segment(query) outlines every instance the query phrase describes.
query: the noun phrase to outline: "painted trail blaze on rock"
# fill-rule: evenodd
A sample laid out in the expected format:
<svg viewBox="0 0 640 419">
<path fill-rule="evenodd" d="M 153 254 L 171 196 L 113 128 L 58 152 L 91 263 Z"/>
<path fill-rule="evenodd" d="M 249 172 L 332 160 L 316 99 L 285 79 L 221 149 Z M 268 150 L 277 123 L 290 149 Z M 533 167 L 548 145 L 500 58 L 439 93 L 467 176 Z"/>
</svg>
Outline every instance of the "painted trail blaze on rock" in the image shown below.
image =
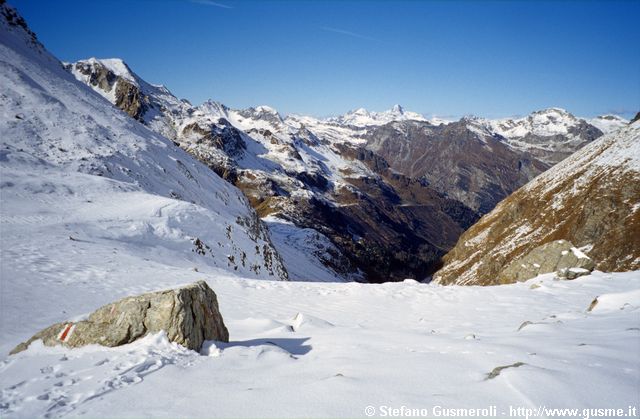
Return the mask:
<svg viewBox="0 0 640 419">
<path fill-rule="evenodd" d="M 26 342 L 20 344 L 12 350 L 11 354 L 23 351 L 34 341 L 40 339 L 48 346 L 62 345 L 73 348 L 91 344 L 96 344 L 112 347 L 130 343 L 150 333 L 165 331 L 169 340 L 194 350 L 199 350 L 205 340 L 215 340 L 228 342 L 229 334 L 219 310 L 216 294 L 203 280 L 180 288 L 149 293 L 122 299 L 102 307 L 91 314 L 87 320 L 74 323 L 68 322 L 55 324 L 39 332 Z"/>
<path fill-rule="evenodd" d="M 65 325 L 65 326 L 61 331 L 58 337 L 58 341 L 64 342 L 68 340 L 72 334 L 76 326 L 72 323 L 70 323 Z"/>
</svg>

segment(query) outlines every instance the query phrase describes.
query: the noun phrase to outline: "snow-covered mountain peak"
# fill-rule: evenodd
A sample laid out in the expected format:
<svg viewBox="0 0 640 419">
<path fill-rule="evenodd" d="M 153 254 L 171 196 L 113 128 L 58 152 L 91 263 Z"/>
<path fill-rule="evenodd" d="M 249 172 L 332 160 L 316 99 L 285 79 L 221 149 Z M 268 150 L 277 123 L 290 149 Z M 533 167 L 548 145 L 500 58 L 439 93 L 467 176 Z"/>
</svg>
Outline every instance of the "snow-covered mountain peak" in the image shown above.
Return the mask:
<svg viewBox="0 0 640 419">
<path fill-rule="evenodd" d="M 528 134 L 546 136 L 567 134 L 570 127 L 574 126 L 580 120 L 562 108 L 549 108 L 541 110 L 535 111 L 523 118 L 515 119 L 505 119 L 492 121 L 492 126 L 497 132 L 506 137 L 523 137 Z"/>
<path fill-rule="evenodd" d="M 550 107 L 548 108 L 542 109 L 535 111 L 532 112 L 532 115 L 553 115 L 570 116 L 574 116 L 564 108 L 556 107 Z"/>
<path fill-rule="evenodd" d="M 349 125 L 357 127 L 376 126 L 384 125 L 391 122 L 408 120 L 427 121 L 425 117 L 418 113 L 407 111 L 400 105 L 396 104 L 390 109 L 381 112 L 369 111 L 364 108 L 358 108 L 348 112 L 340 116 L 327 119 L 328 122 L 336 123 L 342 125 Z"/>
<path fill-rule="evenodd" d="M 271 107 L 266 105 L 259 105 L 254 108 L 255 110 L 258 114 L 262 114 L 279 115 L 278 111 Z"/>
<path fill-rule="evenodd" d="M 130 68 L 122 59 L 118 58 L 111 58 L 98 60 L 93 57 L 91 60 L 100 62 L 115 74 L 128 80 L 134 82 L 137 80 L 133 72 Z"/>
<path fill-rule="evenodd" d="M 579 120 L 574 115 L 561 108 L 548 108 L 541 110 L 532 112 L 527 118 L 533 126 L 540 125 L 562 126 Z"/>
<path fill-rule="evenodd" d="M 80 60 L 74 63 L 64 63 L 66 67 L 71 69 L 72 72 L 86 75 L 91 72 L 96 73 L 96 69 L 100 69 L 104 72 L 108 72 L 111 79 L 120 78 L 126 80 L 135 86 L 140 88 L 139 78 L 121 58 L 112 58 L 100 59 L 92 56 L 91 58 Z"/>
<path fill-rule="evenodd" d="M 239 115 L 244 118 L 250 119 L 256 121 L 261 121 L 265 122 L 269 124 L 275 128 L 280 128 L 285 124 L 280 114 L 275 109 L 265 105 L 261 105 L 259 106 L 235 111 Z"/>
<path fill-rule="evenodd" d="M 222 117 L 226 117 L 228 113 L 229 108 L 220 102 L 211 100 L 208 100 L 196 108 L 196 109 L 205 114 L 213 115 Z"/>
</svg>

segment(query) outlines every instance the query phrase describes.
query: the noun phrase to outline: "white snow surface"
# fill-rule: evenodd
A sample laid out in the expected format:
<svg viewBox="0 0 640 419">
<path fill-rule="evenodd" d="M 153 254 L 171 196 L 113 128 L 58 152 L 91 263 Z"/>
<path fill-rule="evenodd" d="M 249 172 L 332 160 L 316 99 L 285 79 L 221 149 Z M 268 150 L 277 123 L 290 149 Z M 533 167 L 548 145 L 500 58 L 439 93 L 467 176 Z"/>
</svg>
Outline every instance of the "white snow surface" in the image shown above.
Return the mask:
<svg viewBox="0 0 640 419">
<path fill-rule="evenodd" d="M 520 284 L 491 287 L 437 286 L 410 281 L 375 285 L 260 281 L 196 272 L 173 265 L 144 261 L 144 252 L 130 247 L 108 271 L 94 261 L 102 255 L 77 254 L 69 267 L 58 259 L 68 255 L 63 247 L 30 257 L 33 272 L 12 263 L 3 265 L 3 291 L 2 360 L 0 364 L 0 413 L 3 418 L 74 417 L 364 417 L 365 406 L 481 408 L 497 404 L 499 416 L 508 416 L 509 406 L 535 407 L 620 408 L 639 404 L 640 360 L 635 349 L 640 345 L 640 272 L 608 274 L 598 272 L 572 281 L 557 281 L 551 273 Z M 39 329 L 57 321 L 88 312 L 118 297 L 184 283 L 204 278 L 217 293 L 222 315 L 230 332 L 230 343 L 206 342 L 201 353 L 187 350 L 156 334 L 118 348 L 88 347 L 77 349 L 43 347 L 38 340 L 25 352 L 6 357 L 7 350 Z M 498 377 L 486 379 L 493 368 L 524 362 L 522 367 L 504 369 Z M 591 313 L 586 310 L 596 296 L 600 302 Z M 78 244 L 75 251 L 82 252 L 89 244 Z"/>
</svg>

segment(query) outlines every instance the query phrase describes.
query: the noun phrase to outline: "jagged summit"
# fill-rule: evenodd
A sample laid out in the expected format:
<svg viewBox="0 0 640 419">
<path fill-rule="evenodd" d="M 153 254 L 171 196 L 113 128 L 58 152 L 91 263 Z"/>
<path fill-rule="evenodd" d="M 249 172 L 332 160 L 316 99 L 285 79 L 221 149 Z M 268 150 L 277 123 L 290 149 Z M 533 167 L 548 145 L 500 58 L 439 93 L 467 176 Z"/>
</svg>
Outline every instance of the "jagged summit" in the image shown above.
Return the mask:
<svg viewBox="0 0 640 419">
<path fill-rule="evenodd" d="M 113 58 L 101 59 L 91 58 L 88 60 L 86 60 L 87 63 L 92 64 L 100 63 L 105 66 L 116 75 L 127 79 L 133 82 L 136 82 L 138 78 L 133 72 L 127 64 L 122 59 L 118 58 Z"/>
</svg>

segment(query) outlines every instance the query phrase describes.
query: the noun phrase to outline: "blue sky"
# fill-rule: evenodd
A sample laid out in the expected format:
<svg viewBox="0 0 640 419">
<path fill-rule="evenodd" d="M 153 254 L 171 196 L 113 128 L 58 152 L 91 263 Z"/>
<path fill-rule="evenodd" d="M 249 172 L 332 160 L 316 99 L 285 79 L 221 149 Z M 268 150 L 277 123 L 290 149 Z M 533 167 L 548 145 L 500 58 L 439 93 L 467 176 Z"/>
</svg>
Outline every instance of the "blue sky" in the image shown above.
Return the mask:
<svg viewBox="0 0 640 419">
<path fill-rule="evenodd" d="M 640 109 L 639 1 L 569 1 L 565 2 L 503 1 L 485 2 L 419 1 L 305 1 L 145 0 L 11 0 L 50 51 L 66 62 L 88 57 L 123 58 L 137 74 L 150 82 L 165 84 L 173 93 L 196 104 L 210 98 L 236 108 L 267 104 L 284 113 L 298 113 L 322 116 L 338 114 L 359 107 L 383 111 L 398 102 L 406 108 L 429 115 L 456 116 L 471 114 L 488 117 L 519 115 L 554 105 L 583 116 L 614 112 L 629 117 Z"/>
</svg>

